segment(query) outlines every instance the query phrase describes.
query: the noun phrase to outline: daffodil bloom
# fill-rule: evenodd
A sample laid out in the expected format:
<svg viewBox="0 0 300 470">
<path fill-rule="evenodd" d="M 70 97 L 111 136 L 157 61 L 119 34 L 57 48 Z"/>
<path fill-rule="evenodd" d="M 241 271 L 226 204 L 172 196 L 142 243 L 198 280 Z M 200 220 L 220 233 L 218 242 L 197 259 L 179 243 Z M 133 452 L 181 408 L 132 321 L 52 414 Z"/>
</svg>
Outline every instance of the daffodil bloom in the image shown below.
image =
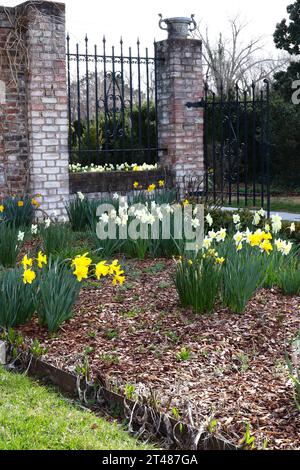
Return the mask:
<svg viewBox="0 0 300 470">
<path fill-rule="evenodd" d="M 100 279 L 102 276 L 105 277 L 109 274 L 110 270 L 110 266 L 108 266 L 106 261 L 102 261 L 96 265 L 95 273 L 98 280 L 100 280 Z"/>
<path fill-rule="evenodd" d="M 193 265 L 193 261 L 191 260 L 189 260 L 188 263 L 191 267 Z"/>
<path fill-rule="evenodd" d="M 151 184 L 148 188 L 147 191 L 148 193 L 152 193 L 156 188 L 156 185 L 155 184 Z"/>
<path fill-rule="evenodd" d="M 165 181 L 164 180 L 160 180 L 159 182 L 159 186 L 160 188 L 164 188 L 165 185 Z"/>
<path fill-rule="evenodd" d="M 237 232 L 234 236 L 234 238 L 233 236 L 235 242 L 237 243 L 235 244 L 240 244 L 242 242 L 243 238 L 243 234 L 241 232 Z"/>
<path fill-rule="evenodd" d="M 34 197 L 31 202 L 33 206 L 35 206 L 37 208 L 41 205 L 39 203 Z"/>
<path fill-rule="evenodd" d="M 272 240 L 273 238 L 272 234 L 269 232 L 262 232 L 262 239 L 265 240 Z"/>
<path fill-rule="evenodd" d="M 32 225 L 31 228 L 31 233 L 32 235 L 36 235 L 38 231 L 38 226 L 36 225 Z"/>
<path fill-rule="evenodd" d="M 35 272 L 30 269 L 25 269 L 23 275 L 23 280 L 24 284 L 32 284 L 35 279 L 36 279 L 36 275 Z"/>
<path fill-rule="evenodd" d="M 217 234 L 216 240 L 218 241 L 216 242 L 220 242 L 225 241 L 227 234 L 227 229 L 221 229 Z"/>
<path fill-rule="evenodd" d="M 253 225 L 255 226 L 259 225 L 259 224 L 261 220 L 261 218 L 258 212 L 256 212 L 253 219 Z"/>
<path fill-rule="evenodd" d="M 216 263 L 220 265 L 223 265 L 225 261 L 225 258 L 221 257 L 222 258 L 219 257 L 217 258 L 216 259 Z"/>
<path fill-rule="evenodd" d="M 296 230 L 296 228 L 295 223 L 292 223 L 289 229 L 290 229 L 290 233 L 294 233 Z"/>
<path fill-rule="evenodd" d="M 134 182 L 133 186 L 134 186 L 135 189 L 138 189 L 139 187 L 139 183 L 138 182 Z"/>
<path fill-rule="evenodd" d="M 289 255 L 291 251 L 293 246 L 292 242 L 287 242 L 280 239 L 276 239 L 278 240 L 275 240 L 275 245 L 277 249 L 282 255 L 287 256 Z"/>
<path fill-rule="evenodd" d="M 85 254 L 81 256 L 80 255 L 73 259 L 72 262 L 72 266 L 76 268 L 81 267 L 90 268 L 88 267 L 92 264 L 92 260 L 89 258 L 88 257 L 88 253 Z"/>
<path fill-rule="evenodd" d="M 278 215 L 273 215 L 271 216 L 272 224 L 272 230 L 276 235 L 282 228 L 282 218 Z"/>
<path fill-rule="evenodd" d="M 272 251 L 273 251 L 273 247 L 269 240 L 265 240 L 261 243 L 260 247 L 262 250 L 268 254 Z"/>
<path fill-rule="evenodd" d="M 22 242 L 24 241 L 25 233 L 26 232 L 23 232 L 19 231 L 18 234 L 18 238 L 17 236 L 18 242 Z"/>
<path fill-rule="evenodd" d="M 258 210 L 258 215 L 263 218 L 266 216 L 266 212 L 262 207 L 259 212 Z"/>
<path fill-rule="evenodd" d="M 32 267 L 33 265 L 33 260 L 32 258 L 28 258 L 28 257 L 29 256 L 25 255 L 22 260 L 22 262 L 21 263 L 26 271 L 27 267 Z"/>
<path fill-rule="evenodd" d="M 122 286 L 123 285 L 125 281 L 125 277 L 124 276 L 120 274 L 116 274 L 113 280 L 113 284 L 116 285 L 119 283 Z"/>
<path fill-rule="evenodd" d="M 186 207 L 190 205 L 190 203 L 188 199 L 187 199 L 183 201 L 183 206 Z"/>
<path fill-rule="evenodd" d="M 239 224 L 241 221 L 240 216 L 238 214 L 234 214 L 236 215 L 233 215 L 233 221 L 235 225 Z"/>
<path fill-rule="evenodd" d="M 242 250 L 243 248 L 243 244 L 241 243 L 240 242 L 237 246 L 237 250 L 238 252 Z"/>
<path fill-rule="evenodd" d="M 206 221 L 211 228 L 213 224 L 213 219 L 211 215 L 212 214 L 208 214 L 206 217 Z"/>
<path fill-rule="evenodd" d="M 203 241 L 203 248 L 208 249 L 210 249 L 212 243 L 212 239 L 207 237 L 205 237 L 205 239 Z"/>
<path fill-rule="evenodd" d="M 43 265 L 47 265 L 47 256 L 45 255 L 40 251 L 39 251 L 37 259 L 38 265 L 38 266 L 41 270 L 43 267 Z"/>
<path fill-rule="evenodd" d="M 84 279 L 87 279 L 88 277 L 88 270 L 89 268 L 82 265 L 78 265 L 75 270 L 73 274 L 77 277 L 78 282 L 80 282 Z"/>
<path fill-rule="evenodd" d="M 24 206 L 24 202 L 22 201 L 18 201 L 18 207 L 22 208 Z"/>
<path fill-rule="evenodd" d="M 4 206 L 5 205 L 0 205 L 0 213 L 3 213 L 5 209 Z"/>
</svg>

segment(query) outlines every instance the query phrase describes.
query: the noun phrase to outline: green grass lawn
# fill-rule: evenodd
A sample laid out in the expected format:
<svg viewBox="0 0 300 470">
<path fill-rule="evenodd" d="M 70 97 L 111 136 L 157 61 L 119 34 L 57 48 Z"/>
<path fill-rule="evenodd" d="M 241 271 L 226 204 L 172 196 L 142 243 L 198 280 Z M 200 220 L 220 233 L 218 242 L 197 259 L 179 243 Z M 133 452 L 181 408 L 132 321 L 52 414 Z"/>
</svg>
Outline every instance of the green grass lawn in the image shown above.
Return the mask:
<svg viewBox="0 0 300 470">
<path fill-rule="evenodd" d="M 271 197 L 271 211 L 278 212 L 300 213 L 300 197 Z M 254 207 L 252 203 L 253 201 L 249 197 L 249 202 L 247 208 L 252 209 L 260 209 L 261 207 L 259 204 L 259 198 L 257 198 L 257 205 Z M 245 207 L 244 197 L 241 197 L 240 202 L 240 208 Z M 232 207 L 237 207 L 237 201 L 234 197 L 232 200 Z M 225 201 L 224 204 L 226 206 L 229 204 Z"/>
<path fill-rule="evenodd" d="M 54 391 L 38 384 L 24 376 L 6 372 L 0 366 L 0 450 L 120 450 L 151 449 L 151 446 L 143 445 L 132 438 L 115 423 L 109 423 L 90 412 L 82 409 L 72 404 L 66 399 Z"/>
</svg>

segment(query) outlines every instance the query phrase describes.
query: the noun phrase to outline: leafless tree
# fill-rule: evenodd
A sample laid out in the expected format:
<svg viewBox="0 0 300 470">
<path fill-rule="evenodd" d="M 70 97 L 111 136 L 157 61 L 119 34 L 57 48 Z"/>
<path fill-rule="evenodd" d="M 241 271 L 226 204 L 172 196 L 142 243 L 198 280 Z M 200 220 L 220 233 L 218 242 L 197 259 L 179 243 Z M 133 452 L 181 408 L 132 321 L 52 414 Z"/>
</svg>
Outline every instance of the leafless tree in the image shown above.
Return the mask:
<svg viewBox="0 0 300 470">
<path fill-rule="evenodd" d="M 266 78 L 271 78 L 276 71 L 283 68 L 288 62 L 287 57 L 282 57 L 274 58 L 264 52 L 264 45 L 262 37 L 251 39 L 245 42 L 243 38 L 244 32 L 248 28 L 249 24 L 242 22 L 239 16 L 229 20 L 231 35 L 228 37 L 220 33 L 217 41 L 212 41 L 209 35 L 208 27 L 203 35 L 201 25 L 199 25 L 193 36 L 202 40 L 203 46 L 203 52 L 206 80 L 211 88 L 220 94 L 222 86 L 224 93 L 227 93 L 235 87 L 238 82 L 242 88 L 247 89 L 253 83 L 259 82 Z"/>
</svg>

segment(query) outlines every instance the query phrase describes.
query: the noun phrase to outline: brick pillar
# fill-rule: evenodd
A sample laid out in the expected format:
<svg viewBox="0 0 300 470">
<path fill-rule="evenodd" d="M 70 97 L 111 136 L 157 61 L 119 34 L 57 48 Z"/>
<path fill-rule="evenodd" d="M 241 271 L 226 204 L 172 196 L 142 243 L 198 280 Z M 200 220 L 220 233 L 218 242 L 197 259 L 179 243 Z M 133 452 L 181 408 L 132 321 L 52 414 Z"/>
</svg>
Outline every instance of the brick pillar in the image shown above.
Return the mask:
<svg viewBox="0 0 300 470">
<path fill-rule="evenodd" d="M 43 1 L 30 1 L 13 8 L 0 7 L 0 45 L 4 45 L 9 33 L 14 34 L 14 28 L 22 23 L 22 45 L 19 52 L 22 59 L 17 72 L 17 84 L 12 78 L 12 71 L 6 59 L 1 67 L 0 81 L 2 78 L 2 71 L 6 88 L 5 105 L 1 104 L 0 95 L 0 117 L 4 116 L 5 120 L 0 129 L 0 192 L 28 192 L 42 195 L 41 208 L 50 214 L 56 213 L 59 218 L 65 215 L 64 205 L 69 196 L 68 147 L 68 111 L 66 81 L 65 20 L 65 4 Z M 10 188 L 7 183 L 7 173 L 11 180 Z M 22 55 L 26 47 L 26 61 Z"/>
<path fill-rule="evenodd" d="M 191 181 L 197 184 L 203 180 L 204 170 L 203 125 L 203 110 L 199 108 L 188 109 L 185 103 L 199 101 L 203 96 L 202 52 L 201 41 L 184 38 L 169 38 L 169 39 L 156 43 L 156 58 L 157 102 L 158 124 L 158 147 L 167 150 L 161 153 L 160 158 L 161 165 L 168 168 L 173 172 L 177 186 L 181 189 L 182 196 L 184 196 L 183 191 Z"/>
<path fill-rule="evenodd" d="M 29 5 L 27 9 L 28 21 L 28 31 L 27 40 L 29 56 L 29 65 L 28 90 L 27 98 L 28 102 L 28 123 L 30 162 L 30 178 L 31 190 L 34 194 L 39 193 L 43 196 L 43 203 L 42 208 L 49 213 L 55 212 L 59 216 L 65 216 L 64 205 L 69 196 L 68 145 L 68 110 L 66 80 L 65 19 L 65 5 L 46 1 L 36 3 L 33 8 Z"/>
</svg>

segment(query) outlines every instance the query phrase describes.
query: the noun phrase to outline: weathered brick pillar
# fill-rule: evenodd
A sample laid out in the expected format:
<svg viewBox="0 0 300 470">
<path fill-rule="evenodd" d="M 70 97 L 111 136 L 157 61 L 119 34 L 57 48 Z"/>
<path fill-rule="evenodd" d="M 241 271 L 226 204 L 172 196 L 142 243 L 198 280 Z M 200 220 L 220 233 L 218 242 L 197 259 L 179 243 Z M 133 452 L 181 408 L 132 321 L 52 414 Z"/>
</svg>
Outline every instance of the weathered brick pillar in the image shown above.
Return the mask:
<svg viewBox="0 0 300 470">
<path fill-rule="evenodd" d="M 43 197 L 43 209 L 50 213 L 54 211 L 59 217 L 65 215 L 64 205 L 69 196 L 68 145 L 68 110 L 66 80 L 65 22 L 65 4 L 46 2 L 36 2 L 33 7 L 29 4 L 27 9 L 28 19 L 28 34 L 27 39 L 29 58 L 29 70 L 27 99 L 28 103 L 28 122 L 30 165 L 30 174 L 31 192 L 40 193 Z"/>
<path fill-rule="evenodd" d="M 2 53 L 0 80 L 0 115 L 1 120 L 0 133 L 0 193 L 27 192 L 34 194 L 41 194 L 41 208 L 50 214 L 56 213 L 59 218 L 65 215 L 65 203 L 69 196 L 68 145 L 68 111 L 66 81 L 65 20 L 65 4 L 44 1 L 29 1 L 12 8 L 0 7 L 0 45 L 6 49 Z M 8 45 L 18 38 L 19 50 L 10 50 Z M 15 67 L 9 65 L 11 57 L 17 58 Z M 5 89 L 4 95 L 1 101 L 1 87 Z"/>
<path fill-rule="evenodd" d="M 184 198 L 184 189 L 194 187 L 202 182 L 204 173 L 203 124 L 203 110 L 199 108 L 187 109 L 186 102 L 198 102 L 203 96 L 202 48 L 201 41 L 187 38 L 169 37 L 169 39 L 156 43 L 156 58 L 157 102 L 158 124 L 158 144 L 160 149 L 167 149 L 160 156 L 160 162 L 162 166 L 167 167 L 173 172 L 177 186 L 181 189 L 181 193 Z"/>
</svg>

